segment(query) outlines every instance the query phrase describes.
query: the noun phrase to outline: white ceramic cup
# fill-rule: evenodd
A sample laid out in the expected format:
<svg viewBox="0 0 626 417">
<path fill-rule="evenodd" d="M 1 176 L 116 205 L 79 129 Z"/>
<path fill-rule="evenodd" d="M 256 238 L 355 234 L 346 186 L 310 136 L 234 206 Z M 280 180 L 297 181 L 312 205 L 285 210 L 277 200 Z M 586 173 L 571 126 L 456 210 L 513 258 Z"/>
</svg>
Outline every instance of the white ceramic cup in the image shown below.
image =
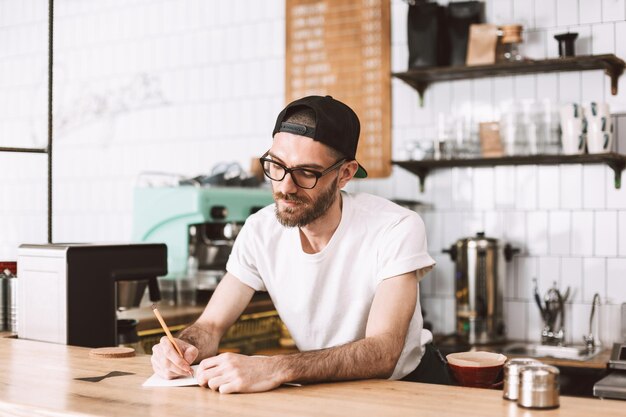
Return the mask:
<svg viewBox="0 0 626 417">
<path fill-rule="evenodd" d="M 576 118 L 568 118 L 561 121 L 562 135 L 562 145 L 564 154 L 573 155 L 584 153 L 586 137 L 585 133 L 586 129 L 586 123 L 584 119 Z"/>
<path fill-rule="evenodd" d="M 610 117 L 610 112 L 608 103 L 604 102 L 591 102 L 584 106 L 585 115 L 589 118 Z"/>
<path fill-rule="evenodd" d="M 606 153 L 610 152 L 612 145 L 613 140 L 613 136 L 611 132 L 598 131 L 588 132 L 586 140 L 588 152 L 591 154 Z"/>
</svg>

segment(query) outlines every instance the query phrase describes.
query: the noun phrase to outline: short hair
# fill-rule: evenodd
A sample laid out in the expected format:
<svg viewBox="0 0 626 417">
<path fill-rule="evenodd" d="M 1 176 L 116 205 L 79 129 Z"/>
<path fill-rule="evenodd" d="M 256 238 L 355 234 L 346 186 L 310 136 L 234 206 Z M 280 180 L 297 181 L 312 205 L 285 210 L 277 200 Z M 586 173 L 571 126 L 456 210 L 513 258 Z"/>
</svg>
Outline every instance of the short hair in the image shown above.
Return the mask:
<svg viewBox="0 0 626 417">
<path fill-rule="evenodd" d="M 316 125 L 316 116 L 315 111 L 311 109 L 306 107 L 299 107 L 301 108 L 296 108 L 285 117 L 284 121 L 286 122 L 300 124 L 309 127 L 314 128 Z M 324 144 L 327 149 L 332 157 L 336 160 L 345 159 L 345 155 L 336 149 Z"/>
</svg>

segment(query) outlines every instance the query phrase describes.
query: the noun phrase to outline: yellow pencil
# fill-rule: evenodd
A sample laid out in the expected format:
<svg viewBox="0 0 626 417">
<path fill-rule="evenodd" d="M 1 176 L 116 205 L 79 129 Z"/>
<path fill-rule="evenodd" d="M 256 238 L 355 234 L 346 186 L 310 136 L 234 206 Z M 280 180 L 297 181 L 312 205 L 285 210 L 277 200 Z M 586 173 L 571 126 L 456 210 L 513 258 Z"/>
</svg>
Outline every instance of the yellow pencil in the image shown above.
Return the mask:
<svg viewBox="0 0 626 417">
<path fill-rule="evenodd" d="M 174 347 L 182 358 L 184 359 L 184 357 L 180 349 L 176 343 L 171 333 L 165 323 L 160 313 L 157 308 L 156 304 L 152 304 L 152 308 L 154 313 L 161 325 L 169 340 Z"/>
</svg>

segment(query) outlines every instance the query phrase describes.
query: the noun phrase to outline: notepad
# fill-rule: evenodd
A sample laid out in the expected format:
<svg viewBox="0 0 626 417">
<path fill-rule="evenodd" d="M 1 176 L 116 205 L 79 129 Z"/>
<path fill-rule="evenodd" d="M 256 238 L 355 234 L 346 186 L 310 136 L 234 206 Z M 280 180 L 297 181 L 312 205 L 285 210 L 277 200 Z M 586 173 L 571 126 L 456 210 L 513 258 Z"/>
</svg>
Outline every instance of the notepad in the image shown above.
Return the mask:
<svg viewBox="0 0 626 417">
<path fill-rule="evenodd" d="M 175 387 L 190 386 L 199 385 L 195 377 L 190 376 L 186 377 L 182 377 L 174 379 L 166 379 L 162 378 L 156 374 L 154 374 L 146 380 L 142 385 L 144 387 Z M 195 375 L 198 365 L 194 365 L 191 367 L 193 370 Z"/>
<path fill-rule="evenodd" d="M 186 377 L 182 377 L 174 379 L 165 379 L 160 377 L 156 374 L 154 374 L 146 380 L 142 385 L 144 387 L 178 387 L 199 385 L 195 377 L 190 376 Z M 303 385 L 296 383 L 284 383 L 283 386 L 294 386 L 298 387 Z M 190 368 L 192 368 L 195 376 L 198 366 L 199 365 L 194 365 Z"/>
</svg>

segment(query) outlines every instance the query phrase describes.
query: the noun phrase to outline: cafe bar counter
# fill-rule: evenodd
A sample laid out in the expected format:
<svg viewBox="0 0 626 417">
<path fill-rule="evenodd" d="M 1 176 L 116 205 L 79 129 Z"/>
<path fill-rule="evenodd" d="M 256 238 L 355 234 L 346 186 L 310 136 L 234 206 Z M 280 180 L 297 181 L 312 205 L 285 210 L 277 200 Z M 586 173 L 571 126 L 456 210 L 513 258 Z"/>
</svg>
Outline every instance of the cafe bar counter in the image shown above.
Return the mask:
<svg viewBox="0 0 626 417">
<path fill-rule="evenodd" d="M 97 359 L 89 356 L 90 349 L 7 338 L 1 338 L 0 343 L 0 415 L 23 416 L 58 416 L 71 415 L 108 416 L 265 416 L 401 416 L 414 415 L 423 417 L 470 416 L 544 416 L 625 416 L 626 402 L 561 396 L 561 407 L 553 410 L 527 410 L 501 398 L 502 391 L 380 380 L 372 380 L 308 385 L 300 387 L 286 386 L 266 393 L 222 395 L 200 387 L 145 388 L 141 385 L 152 373 L 149 356 L 115 359 Z"/>
</svg>

